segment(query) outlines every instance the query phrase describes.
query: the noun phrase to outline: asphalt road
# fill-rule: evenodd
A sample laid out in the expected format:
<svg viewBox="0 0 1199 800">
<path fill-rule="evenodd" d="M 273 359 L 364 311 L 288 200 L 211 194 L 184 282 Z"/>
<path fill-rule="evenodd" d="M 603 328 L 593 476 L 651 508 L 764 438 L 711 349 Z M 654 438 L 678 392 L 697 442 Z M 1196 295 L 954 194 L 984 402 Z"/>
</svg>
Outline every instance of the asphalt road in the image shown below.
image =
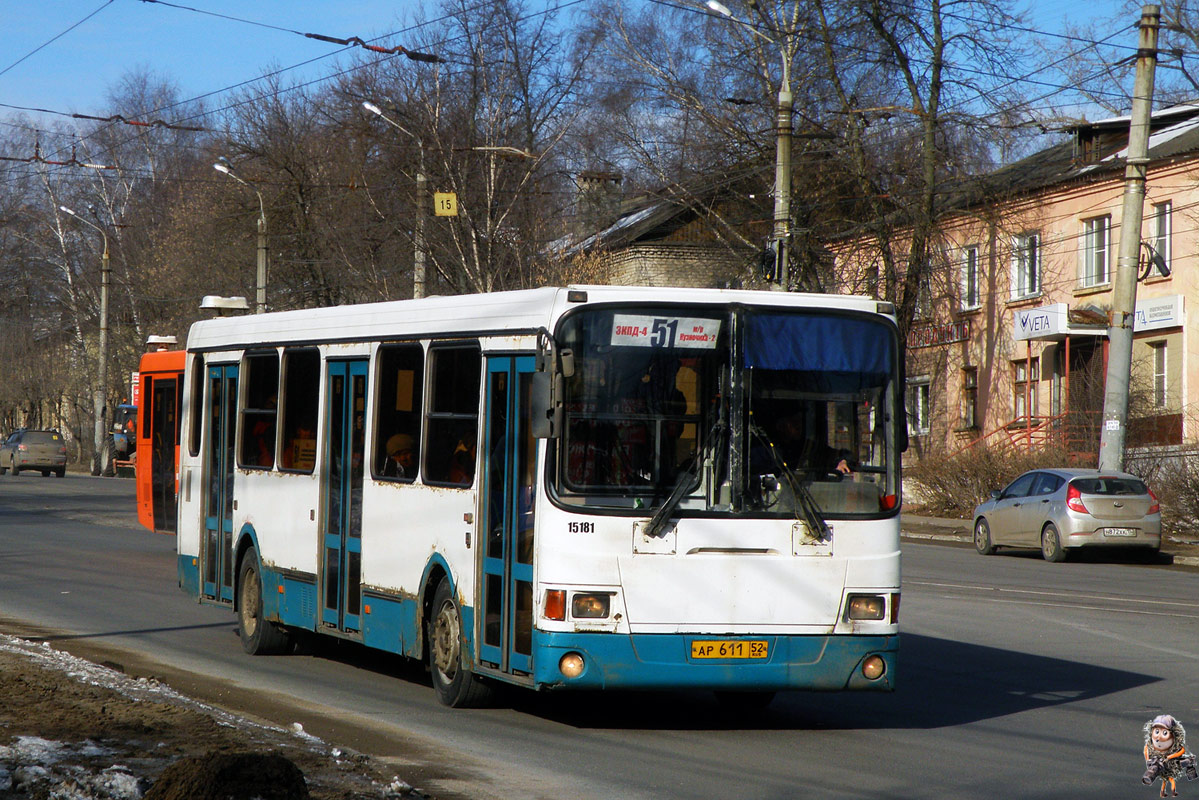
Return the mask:
<svg viewBox="0 0 1199 800">
<path fill-rule="evenodd" d="M 969 548 L 905 542 L 899 690 L 891 695 L 796 693 L 782 696 L 762 715 L 728 715 L 706 694 L 507 695 L 498 708 L 466 711 L 439 707 L 421 669 L 400 660 L 345 646 L 319 647 L 304 655 L 253 659 L 241 652 L 231 612 L 196 605 L 176 589 L 173 537 L 154 535 L 135 526 L 131 481 L 70 475 L 66 478 L 0 477 L 0 629 L 46 628 L 54 645 L 120 662 L 135 672 L 160 675 L 180 689 L 286 724 L 296 721 L 328 739 L 396 760 L 398 774 L 439 797 L 564 798 L 1023 797 L 1152 797 L 1157 791 L 1140 785 L 1142 724 L 1163 711 L 1199 729 L 1199 572 L 1097 559 L 1049 565 L 1030 553 L 982 558 Z M 1199 792 L 1199 783 L 1179 786 L 1182 794 Z"/>
</svg>

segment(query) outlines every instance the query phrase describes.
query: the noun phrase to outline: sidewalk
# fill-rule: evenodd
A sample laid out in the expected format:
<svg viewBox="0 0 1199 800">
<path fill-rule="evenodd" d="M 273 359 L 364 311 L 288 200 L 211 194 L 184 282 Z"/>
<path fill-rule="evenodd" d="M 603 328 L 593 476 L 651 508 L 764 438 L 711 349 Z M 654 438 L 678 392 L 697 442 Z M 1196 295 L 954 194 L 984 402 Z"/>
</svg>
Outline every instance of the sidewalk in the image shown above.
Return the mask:
<svg viewBox="0 0 1199 800">
<path fill-rule="evenodd" d="M 901 538 L 917 541 L 934 541 L 973 544 L 972 522 L 968 520 L 925 516 L 913 514 L 901 513 Z M 1170 556 L 1174 565 L 1199 567 L 1199 543 L 1191 541 L 1182 542 L 1164 538 L 1162 552 Z"/>
</svg>

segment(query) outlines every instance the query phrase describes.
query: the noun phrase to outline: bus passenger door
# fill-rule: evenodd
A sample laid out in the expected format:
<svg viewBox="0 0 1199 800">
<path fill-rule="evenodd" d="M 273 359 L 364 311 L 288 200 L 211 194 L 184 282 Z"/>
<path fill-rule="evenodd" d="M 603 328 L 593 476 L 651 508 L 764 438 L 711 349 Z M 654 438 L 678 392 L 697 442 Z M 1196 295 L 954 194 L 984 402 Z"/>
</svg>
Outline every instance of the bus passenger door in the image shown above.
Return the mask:
<svg viewBox="0 0 1199 800">
<path fill-rule="evenodd" d="M 157 532 L 176 532 L 177 489 L 175 477 L 178 445 L 179 397 L 179 377 L 156 377 L 149 382 L 150 396 L 149 434 L 150 444 L 150 492 L 153 516 L 153 529 Z"/>
<path fill-rule="evenodd" d="M 533 575 L 534 514 L 536 442 L 530 432 L 530 384 L 535 365 L 532 356 L 488 357 L 485 415 L 483 474 L 481 485 L 481 532 L 486 538 L 481 549 L 482 573 L 480 659 L 495 665 L 505 672 L 532 673 Z"/>
<path fill-rule="evenodd" d="M 366 360 L 329 362 L 327 366 L 328 412 L 324 467 L 325 505 L 322 539 L 322 625 L 357 634 L 361 629 L 361 517 L 365 451 L 365 416 L 368 364 Z"/>
<path fill-rule="evenodd" d="M 208 467 L 205 518 L 205 533 L 203 563 L 203 592 L 205 596 L 229 602 L 233 600 L 232 525 L 238 365 L 209 365 L 206 409 L 208 438 Z"/>
</svg>

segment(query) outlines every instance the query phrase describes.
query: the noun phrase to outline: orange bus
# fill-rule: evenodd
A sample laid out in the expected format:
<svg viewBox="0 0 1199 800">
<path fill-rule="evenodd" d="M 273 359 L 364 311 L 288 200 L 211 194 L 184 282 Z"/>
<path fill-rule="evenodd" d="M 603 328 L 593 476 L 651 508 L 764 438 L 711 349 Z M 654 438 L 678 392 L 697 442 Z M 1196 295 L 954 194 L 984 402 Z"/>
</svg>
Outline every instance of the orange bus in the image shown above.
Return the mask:
<svg viewBox="0 0 1199 800">
<path fill-rule="evenodd" d="M 139 369 L 140 393 L 137 412 L 136 466 L 135 471 L 138 517 L 140 524 L 157 533 L 174 534 L 176 530 L 177 488 L 177 467 L 179 456 L 179 432 L 185 351 L 163 349 L 145 353 L 141 359 Z"/>
</svg>

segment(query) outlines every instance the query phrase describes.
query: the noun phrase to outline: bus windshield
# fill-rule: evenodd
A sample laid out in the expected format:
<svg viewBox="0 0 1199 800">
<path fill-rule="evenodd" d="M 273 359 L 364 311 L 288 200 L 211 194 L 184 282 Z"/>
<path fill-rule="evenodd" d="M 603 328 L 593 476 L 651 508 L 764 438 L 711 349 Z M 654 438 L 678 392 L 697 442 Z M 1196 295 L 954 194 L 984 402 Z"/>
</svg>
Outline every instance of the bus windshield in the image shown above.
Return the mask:
<svg viewBox="0 0 1199 800">
<path fill-rule="evenodd" d="M 650 512 L 671 499 L 681 512 L 744 516 L 857 517 L 891 513 L 897 504 L 894 429 L 896 329 L 881 318 L 824 310 L 664 308 L 650 307 L 584 309 L 562 320 L 557 337 L 560 347 L 572 353 L 574 370 L 565 380 L 564 421 L 553 477 L 554 494 L 563 504 Z"/>
</svg>

